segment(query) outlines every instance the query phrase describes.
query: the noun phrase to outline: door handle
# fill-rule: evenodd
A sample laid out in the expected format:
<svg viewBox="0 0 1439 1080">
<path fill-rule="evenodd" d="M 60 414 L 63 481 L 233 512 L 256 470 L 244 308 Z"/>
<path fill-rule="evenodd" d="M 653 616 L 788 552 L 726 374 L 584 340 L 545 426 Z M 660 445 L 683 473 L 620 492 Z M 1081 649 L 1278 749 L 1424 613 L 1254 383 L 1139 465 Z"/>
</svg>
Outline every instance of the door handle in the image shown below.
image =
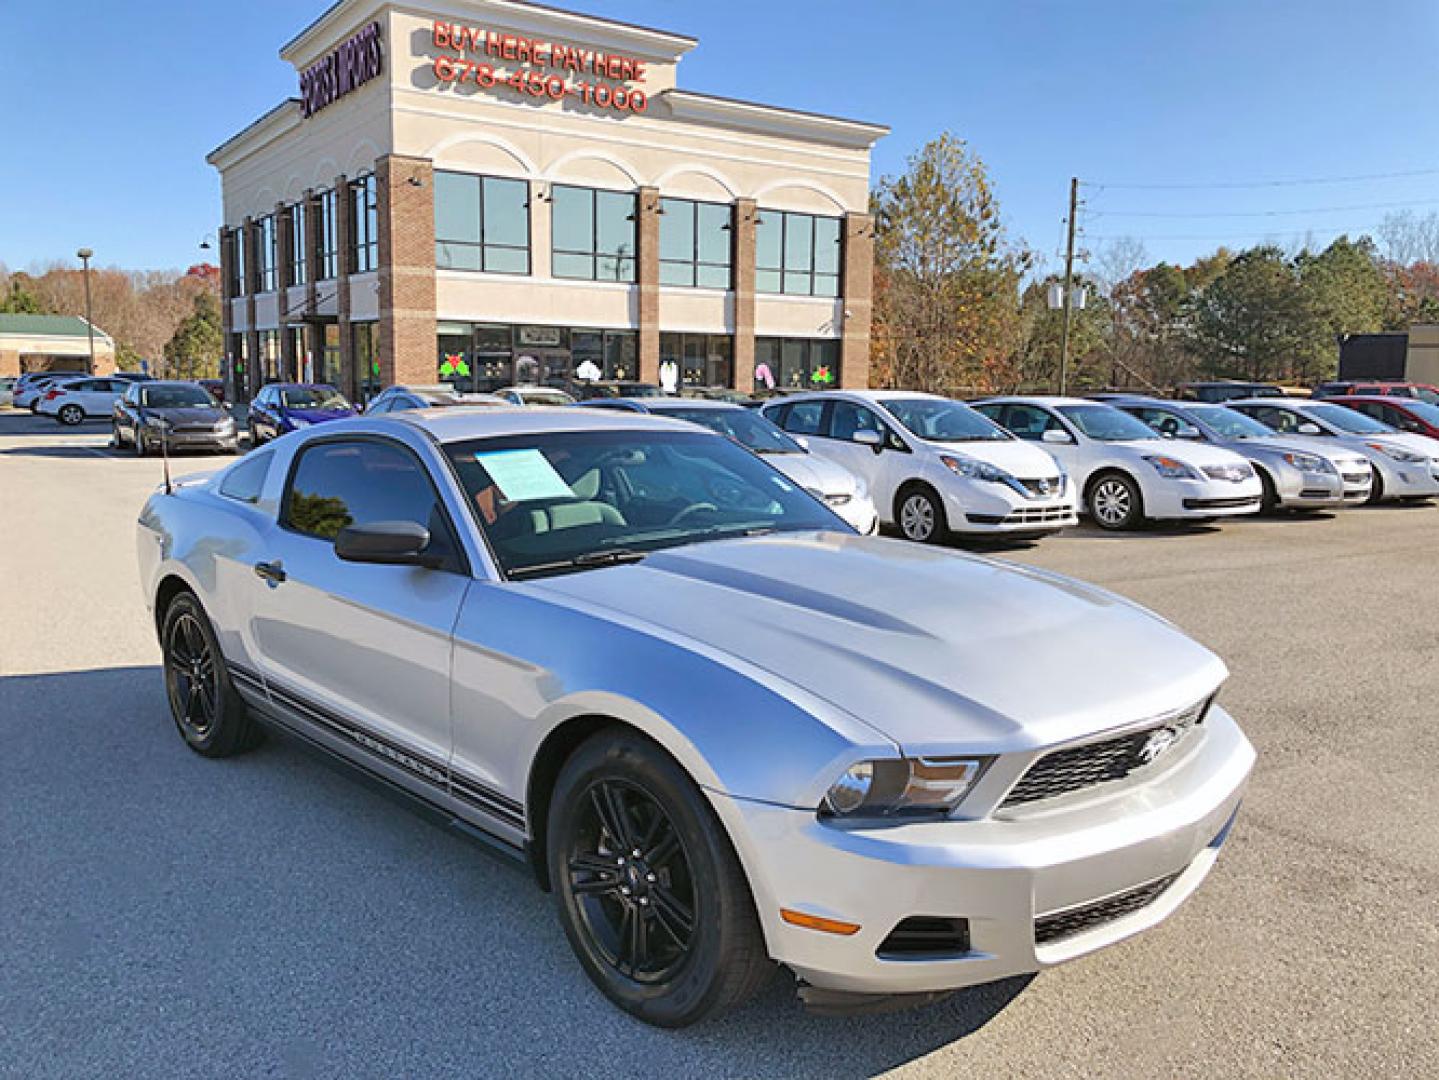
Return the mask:
<svg viewBox="0 0 1439 1080">
<path fill-rule="evenodd" d="M 277 585 L 285 581 L 287 576 L 279 560 L 272 562 L 257 562 L 253 568 L 256 575 L 271 585 Z"/>
</svg>

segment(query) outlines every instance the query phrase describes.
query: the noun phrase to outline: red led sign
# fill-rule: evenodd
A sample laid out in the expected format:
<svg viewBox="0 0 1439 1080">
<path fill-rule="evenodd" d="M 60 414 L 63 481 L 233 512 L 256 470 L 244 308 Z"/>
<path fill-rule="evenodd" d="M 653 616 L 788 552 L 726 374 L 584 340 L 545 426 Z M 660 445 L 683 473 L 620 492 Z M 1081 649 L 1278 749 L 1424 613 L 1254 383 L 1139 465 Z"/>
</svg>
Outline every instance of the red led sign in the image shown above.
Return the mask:
<svg viewBox="0 0 1439 1080">
<path fill-rule="evenodd" d="M 441 85 L 475 84 L 486 90 L 506 87 L 523 96 L 561 101 L 571 97 L 592 106 L 623 112 L 643 113 L 648 107 L 648 95 L 638 87 L 610 84 L 643 82 L 646 62 L 632 57 L 435 20 L 431 31 L 434 48 L 447 51 L 433 58 L 434 75 Z"/>
</svg>

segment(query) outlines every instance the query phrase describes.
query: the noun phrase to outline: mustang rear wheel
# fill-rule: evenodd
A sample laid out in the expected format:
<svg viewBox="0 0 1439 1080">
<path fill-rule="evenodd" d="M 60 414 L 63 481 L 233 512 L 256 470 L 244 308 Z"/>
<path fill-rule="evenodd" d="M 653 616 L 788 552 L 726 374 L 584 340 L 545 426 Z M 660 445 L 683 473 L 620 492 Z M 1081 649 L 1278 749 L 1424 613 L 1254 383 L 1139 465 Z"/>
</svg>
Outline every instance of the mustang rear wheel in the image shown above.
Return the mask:
<svg viewBox="0 0 1439 1080">
<path fill-rule="evenodd" d="M 207 757 L 226 757 L 251 749 L 263 740 L 263 729 L 254 721 L 232 683 L 208 619 L 194 595 L 180 592 L 171 603 L 165 614 L 162 638 L 165 685 L 172 716 L 179 731 L 191 749 Z"/>
<path fill-rule="evenodd" d="M 586 973 L 612 1001 L 644 1021 L 666 1027 L 680 1027 L 717 1015 L 749 998 L 772 971 L 745 876 L 717 818 L 692 780 L 659 748 L 637 733 L 601 733 L 581 746 L 565 764 L 552 797 L 547 844 L 549 868 L 563 927 Z"/>
</svg>

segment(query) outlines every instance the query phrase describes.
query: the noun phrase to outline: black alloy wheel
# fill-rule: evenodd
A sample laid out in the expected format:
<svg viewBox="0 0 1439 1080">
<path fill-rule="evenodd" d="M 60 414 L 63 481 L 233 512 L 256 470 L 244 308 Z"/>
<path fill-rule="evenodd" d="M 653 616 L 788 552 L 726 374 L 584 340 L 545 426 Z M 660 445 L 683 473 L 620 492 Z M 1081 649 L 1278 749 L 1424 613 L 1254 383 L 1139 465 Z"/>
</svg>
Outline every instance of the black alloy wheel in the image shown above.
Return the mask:
<svg viewBox="0 0 1439 1080">
<path fill-rule="evenodd" d="M 719 1014 L 749 998 L 773 971 L 746 878 L 719 820 L 688 774 L 656 744 L 635 732 L 615 728 L 595 735 L 575 751 L 561 771 L 552 798 L 547 830 L 547 862 L 564 930 L 587 975 L 613 1002 L 647 1023 L 679 1028 Z"/>
<path fill-rule="evenodd" d="M 256 723 L 233 685 L 210 623 L 197 599 L 189 591 L 176 594 L 166 611 L 161 636 L 166 693 L 175 725 L 190 748 L 206 757 L 226 757 L 251 749 L 263 740 L 263 729 Z"/>
</svg>

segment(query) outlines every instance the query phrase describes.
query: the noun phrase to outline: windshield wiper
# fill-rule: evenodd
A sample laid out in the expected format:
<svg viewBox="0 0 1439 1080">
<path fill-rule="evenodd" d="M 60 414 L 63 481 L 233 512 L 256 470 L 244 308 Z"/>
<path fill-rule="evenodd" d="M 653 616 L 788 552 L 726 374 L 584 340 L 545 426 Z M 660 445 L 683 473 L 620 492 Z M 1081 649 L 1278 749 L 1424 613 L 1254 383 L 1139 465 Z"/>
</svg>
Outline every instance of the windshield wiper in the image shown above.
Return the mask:
<svg viewBox="0 0 1439 1080">
<path fill-rule="evenodd" d="M 640 562 L 650 553 L 628 549 L 618 548 L 606 550 L 598 550 L 581 553 L 569 559 L 530 565 L 517 568 L 509 572 L 509 576 L 513 579 L 535 575 Z"/>
</svg>

